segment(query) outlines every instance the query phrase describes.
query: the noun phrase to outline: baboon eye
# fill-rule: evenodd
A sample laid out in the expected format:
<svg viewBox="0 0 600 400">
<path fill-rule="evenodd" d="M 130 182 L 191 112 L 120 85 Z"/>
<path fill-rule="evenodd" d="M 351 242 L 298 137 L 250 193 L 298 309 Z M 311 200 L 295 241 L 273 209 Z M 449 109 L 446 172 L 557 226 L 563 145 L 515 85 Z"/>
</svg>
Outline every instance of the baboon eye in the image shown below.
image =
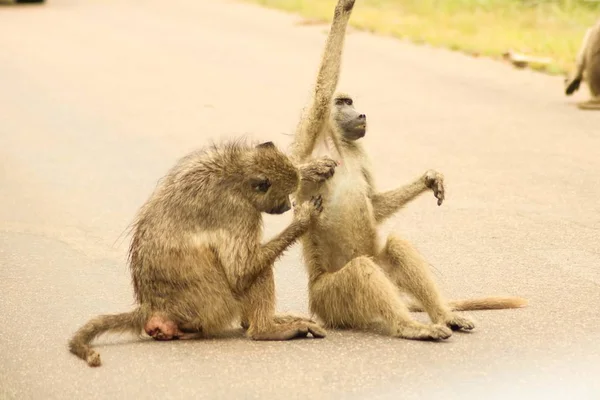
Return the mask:
<svg viewBox="0 0 600 400">
<path fill-rule="evenodd" d="M 335 105 L 341 106 L 342 105 L 347 105 L 351 106 L 353 104 L 353 100 L 349 98 L 339 98 L 335 100 Z"/>
<path fill-rule="evenodd" d="M 271 185 L 270 181 L 267 179 L 257 179 L 252 182 L 252 186 L 256 191 L 264 193 L 267 192 Z"/>
<path fill-rule="evenodd" d="M 267 180 L 268 181 L 261 182 L 258 187 L 258 190 L 262 192 L 266 192 L 270 187 L 271 185 L 269 181 Z"/>
</svg>

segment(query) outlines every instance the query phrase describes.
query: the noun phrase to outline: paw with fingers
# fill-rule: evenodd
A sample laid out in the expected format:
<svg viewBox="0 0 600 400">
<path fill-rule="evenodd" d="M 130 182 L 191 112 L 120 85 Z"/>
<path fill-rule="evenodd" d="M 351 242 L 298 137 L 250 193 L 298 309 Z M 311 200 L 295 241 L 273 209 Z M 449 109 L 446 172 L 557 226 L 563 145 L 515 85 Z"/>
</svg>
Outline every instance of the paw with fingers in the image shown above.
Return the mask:
<svg viewBox="0 0 600 400">
<path fill-rule="evenodd" d="M 474 322 L 470 319 L 466 317 L 459 315 L 455 313 L 452 313 L 446 317 L 442 323 L 454 331 L 462 330 L 467 331 L 474 330 L 475 326 Z"/>
<path fill-rule="evenodd" d="M 294 216 L 295 220 L 303 224 L 308 224 L 312 222 L 319 217 L 323 210 L 323 204 L 322 195 L 310 197 L 310 200 L 306 201 L 299 205 L 294 202 Z"/>
<path fill-rule="evenodd" d="M 336 161 L 328 157 L 323 157 L 301 166 L 300 171 L 301 180 L 309 182 L 318 183 L 324 182 L 333 177 L 336 168 L 338 164 Z"/>
<path fill-rule="evenodd" d="M 423 179 L 426 186 L 434 192 L 434 196 L 438 199 L 437 203 L 439 207 L 445 199 L 444 176 L 440 173 L 433 170 L 429 170 L 424 174 Z"/>
<path fill-rule="evenodd" d="M 342 5 L 344 11 L 347 12 L 351 11 L 353 8 L 355 4 L 355 0 L 340 0 L 340 1 L 338 4 Z"/>
</svg>

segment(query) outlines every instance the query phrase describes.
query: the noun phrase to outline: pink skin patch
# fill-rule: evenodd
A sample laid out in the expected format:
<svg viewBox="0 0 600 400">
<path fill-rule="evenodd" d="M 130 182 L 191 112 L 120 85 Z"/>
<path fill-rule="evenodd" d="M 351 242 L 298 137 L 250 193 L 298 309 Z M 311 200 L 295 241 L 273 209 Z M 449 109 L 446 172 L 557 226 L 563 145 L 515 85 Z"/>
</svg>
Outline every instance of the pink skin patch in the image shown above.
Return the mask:
<svg viewBox="0 0 600 400">
<path fill-rule="evenodd" d="M 180 331 L 176 323 L 173 321 L 163 316 L 155 314 L 147 322 L 144 327 L 145 332 L 155 340 L 165 340 L 184 339 L 186 335 Z"/>
</svg>

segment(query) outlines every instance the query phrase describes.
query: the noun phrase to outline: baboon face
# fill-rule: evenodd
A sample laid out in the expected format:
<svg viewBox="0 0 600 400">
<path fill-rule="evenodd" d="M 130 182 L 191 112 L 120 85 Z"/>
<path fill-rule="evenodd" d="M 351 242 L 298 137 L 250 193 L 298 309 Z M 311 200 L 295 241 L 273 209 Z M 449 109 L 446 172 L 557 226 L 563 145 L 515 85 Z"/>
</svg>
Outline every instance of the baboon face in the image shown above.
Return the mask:
<svg viewBox="0 0 600 400">
<path fill-rule="evenodd" d="M 354 107 L 352 98 L 348 95 L 342 94 L 337 94 L 334 100 L 333 118 L 345 139 L 352 141 L 359 139 L 365 136 L 366 132 L 366 118 L 365 114 L 359 114 Z"/>
<path fill-rule="evenodd" d="M 296 190 L 299 183 L 299 175 L 297 170 L 287 156 L 276 148 L 272 142 L 267 142 L 261 144 L 256 147 L 249 173 L 250 178 L 248 183 L 251 195 L 251 199 L 258 210 L 271 214 L 281 214 L 291 210 L 291 204 L 289 196 Z"/>
</svg>

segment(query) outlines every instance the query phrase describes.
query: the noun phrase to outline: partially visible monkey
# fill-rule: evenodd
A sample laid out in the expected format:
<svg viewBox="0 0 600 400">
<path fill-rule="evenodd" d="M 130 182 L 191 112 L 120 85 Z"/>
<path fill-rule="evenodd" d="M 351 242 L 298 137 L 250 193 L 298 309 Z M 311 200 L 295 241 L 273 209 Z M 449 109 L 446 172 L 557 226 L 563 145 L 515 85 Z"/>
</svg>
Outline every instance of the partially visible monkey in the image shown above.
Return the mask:
<svg viewBox="0 0 600 400">
<path fill-rule="evenodd" d="M 582 80 L 586 81 L 592 98 L 586 101 L 577 103 L 577 108 L 588 110 L 600 110 L 600 19 L 593 26 L 587 29 L 579 49 L 576 60 L 576 71 L 572 78 L 565 78 L 565 94 L 569 96 L 579 89 Z"/>
<path fill-rule="evenodd" d="M 248 337 L 257 340 L 285 340 L 310 334 L 316 338 L 325 337 L 326 331 L 310 319 L 288 315 L 275 315 L 275 296 L 273 264 L 319 217 L 322 211 L 321 199 L 317 197 L 295 208 L 294 220 L 284 231 L 265 244 L 261 244 L 262 228 L 262 213 L 281 214 L 291 209 L 289 196 L 297 189 L 301 180 L 321 183 L 333 176 L 335 161 L 323 159 L 297 166 L 270 141 L 253 147 L 238 140 L 189 153 L 177 162 L 139 211 L 133 226 L 133 236 L 129 251 L 129 262 L 138 308 L 128 313 L 98 316 L 80 328 L 69 342 L 70 351 L 94 366 L 101 365 L 99 354 L 90 347 L 91 341 L 100 334 L 111 331 L 141 333 L 142 328 L 152 337 L 159 340 L 184 339 L 219 333 L 236 321 L 246 323 Z"/>
<path fill-rule="evenodd" d="M 319 187 L 305 185 L 296 196 L 296 201 L 300 203 L 307 201 L 316 194 L 322 195 L 324 211 L 321 217 L 300 240 L 309 277 L 309 308 L 327 327 L 367 329 L 374 323 L 381 323 L 388 335 L 410 339 L 447 339 L 456 329 L 471 330 L 475 326 L 471 320 L 452 311 L 456 310 L 523 307 L 527 301 L 517 297 L 472 299 L 448 303 L 443 300 L 430 274 L 427 262 L 410 243 L 394 235 L 390 235 L 382 246 L 377 230 L 380 224 L 422 193 L 432 190 L 440 206 L 444 199 L 444 182 L 441 173 L 430 170 L 410 184 L 385 192 L 376 192 L 367 155 L 358 140 L 366 134 L 366 116 L 356 111 L 351 97 L 344 94 L 334 95 L 338 82 L 345 31 L 355 0 L 338 0 L 317 78 L 312 101 L 299 124 L 291 148 L 291 157 L 297 163 L 304 162 L 320 155 L 326 155 L 340 161 L 334 177 Z M 415 311 L 426 310 L 434 324 L 423 324 L 412 319 L 407 306 L 401 299 L 400 291 L 411 295 L 417 302 L 410 307 Z"/>
</svg>

